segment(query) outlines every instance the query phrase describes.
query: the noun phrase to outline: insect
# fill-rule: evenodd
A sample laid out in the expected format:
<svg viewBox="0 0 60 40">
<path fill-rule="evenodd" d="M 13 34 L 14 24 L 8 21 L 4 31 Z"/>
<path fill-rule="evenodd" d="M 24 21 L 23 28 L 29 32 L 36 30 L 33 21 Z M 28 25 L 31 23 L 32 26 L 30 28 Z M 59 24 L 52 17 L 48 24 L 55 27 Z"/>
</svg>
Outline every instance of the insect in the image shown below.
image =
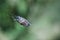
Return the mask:
<svg viewBox="0 0 60 40">
<path fill-rule="evenodd" d="M 27 27 L 31 25 L 29 21 L 24 18 L 20 16 L 15 16 L 16 21 L 22 25 Z"/>
</svg>

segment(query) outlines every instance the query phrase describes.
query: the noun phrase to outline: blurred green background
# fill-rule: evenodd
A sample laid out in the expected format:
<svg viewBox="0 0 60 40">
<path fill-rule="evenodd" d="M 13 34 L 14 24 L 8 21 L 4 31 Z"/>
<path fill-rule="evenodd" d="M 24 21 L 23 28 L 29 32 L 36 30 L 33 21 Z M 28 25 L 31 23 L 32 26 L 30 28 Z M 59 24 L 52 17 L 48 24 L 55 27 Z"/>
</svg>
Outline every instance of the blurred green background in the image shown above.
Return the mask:
<svg viewBox="0 0 60 40">
<path fill-rule="evenodd" d="M 60 29 L 59 31 L 60 27 L 60 1 L 58 0 L 0 0 L 0 30 L 1 28 L 0 36 L 0 40 L 59 40 L 60 38 Z M 30 21 L 31 22 L 31 26 L 27 27 L 23 27 L 25 26 L 19 24 L 18 22 L 14 21 L 15 20 L 11 17 L 15 15 L 18 15 L 23 17 Z"/>
</svg>

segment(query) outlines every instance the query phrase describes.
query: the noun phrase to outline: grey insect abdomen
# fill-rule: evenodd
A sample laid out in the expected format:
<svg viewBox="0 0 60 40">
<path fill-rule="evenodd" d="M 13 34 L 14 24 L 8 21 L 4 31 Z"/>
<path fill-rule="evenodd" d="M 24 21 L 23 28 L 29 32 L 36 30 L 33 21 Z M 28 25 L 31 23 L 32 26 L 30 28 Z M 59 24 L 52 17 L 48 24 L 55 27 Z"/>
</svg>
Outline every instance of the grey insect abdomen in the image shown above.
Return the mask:
<svg viewBox="0 0 60 40">
<path fill-rule="evenodd" d="M 27 27 L 31 25 L 29 22 L 29 21 L 22 17 L 18 16 L 16 16 L 16 21 L 20 23 L 22 25 Z"/>
</svg>

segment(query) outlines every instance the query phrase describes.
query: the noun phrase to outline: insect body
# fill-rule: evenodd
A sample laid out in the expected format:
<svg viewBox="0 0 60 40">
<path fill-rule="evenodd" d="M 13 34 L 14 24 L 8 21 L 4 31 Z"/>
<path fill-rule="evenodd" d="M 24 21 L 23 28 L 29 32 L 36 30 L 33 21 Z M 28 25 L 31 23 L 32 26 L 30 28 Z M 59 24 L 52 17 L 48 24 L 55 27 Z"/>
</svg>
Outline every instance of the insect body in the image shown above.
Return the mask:
<svg viewBox="0 0 60 40">
<path fill-rule="evenodd" d="M 26 27 L 31 25 L 29 22 L 29 21 L 22 17 L 18 16 L 15 17 L 15 18 L 17 22 L 19 22 L 21 25 L 26 26 Z"/>
</svg>

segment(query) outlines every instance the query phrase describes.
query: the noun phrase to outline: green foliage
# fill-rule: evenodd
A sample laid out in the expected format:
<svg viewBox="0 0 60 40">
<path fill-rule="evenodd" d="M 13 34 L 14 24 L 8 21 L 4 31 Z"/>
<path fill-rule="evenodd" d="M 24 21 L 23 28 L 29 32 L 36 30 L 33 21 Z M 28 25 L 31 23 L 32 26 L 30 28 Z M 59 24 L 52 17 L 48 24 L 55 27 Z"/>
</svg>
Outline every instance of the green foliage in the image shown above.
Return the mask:
<svg viewBox="0 0 60 40">
<path fill-rule="evenodd" d="M 4 3 L 3 5 L 0 5 L 0 28 L 1 26 L 2 30 L 6 31 L 4 30 L 9 29 L 12 27 L 13 29 L 14 25 L 14 22 L 12 18 L 11 18 L 9 14 L 10 14 L 10 10 L 8 4 Z"/>
<path fill-rule="evenodd" d="M 28 11 L 27 7 L 27 3 L 25 1 L 21 1 L 21 4 L 19 0 L 19 2 L 17 2 L 16 6 L 12 7 L 11 8 L 11 4 L 10 6 L 6 1 L 7 0 L 0 0 L 0 27 L 3 28 L 1 29 L 5 31 L 6 30 L 14 28 L 15 24 L 13 18 L 12 20 L 12 16 L 17 15 L 27 18 L 28 13 L 27 9 Z"/>
<path fill-rule="evenodd" d="M 14 21 L 14 19 L 11 17 L 15 15 L 18 15 L 26 18 L 27 17 L 27 13 L 28 13 L 27 8 L 24 7 L 25 8 L 19 9 L 19 7 L 15 6 L 14 7 L 11 7 L 11 5 L 8 4 L 7 2 L 5 2 L 6 0 L 4 0 L 4 3 L 3 0 L 0 0 L 0 2 L 2 2 L 2 3 L 0 3 L 0 27 L 2 29 L 2 32 L 5 32 L 7 36 L 12 40 L 17 40 L 18 35 L 19 37 L 22 37 L 25 36 L 25 34 L 27 34 L 28 31 L 25 31 L 25 30 L 28 30 L 24 27 L 15 21 Z M 22 7 L 22 5 L 20 5 Z M 24 5 L 23 5 L 24 6 Z M 26 11 L 25 10 L 26 10 Z M 20 12 L 19 12 L 20 11 Z"/>
<path fill-rule="evenodd" d="M 23 17 L 27 18 L 28 13 L 29 11 L 28 4 L 26 0 L 17 0 L 16 7 L 16 11 L 17 9 L 18 15 L 19 15 Z"/>
</svg>

